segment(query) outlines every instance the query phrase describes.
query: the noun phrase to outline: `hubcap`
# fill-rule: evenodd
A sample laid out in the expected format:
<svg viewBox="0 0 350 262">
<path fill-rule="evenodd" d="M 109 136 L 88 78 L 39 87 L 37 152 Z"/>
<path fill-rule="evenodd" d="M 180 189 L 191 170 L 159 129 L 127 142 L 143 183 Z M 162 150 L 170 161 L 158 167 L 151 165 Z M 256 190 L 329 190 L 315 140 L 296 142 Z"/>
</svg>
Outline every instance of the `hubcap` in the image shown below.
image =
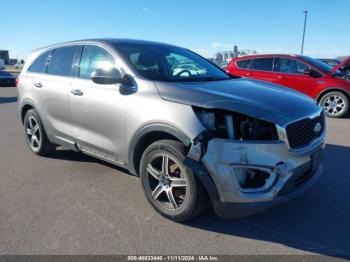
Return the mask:
<svg viewBox="0 0 350 262">
<path fill-rule="evenodd" d="M 337 95 L 330 95 L 325 98 L 322 104 L 322 106 L 326 112 L 330 115 L 335 116 L 339 115 L 343 113 L 345 109 L 345 102 L 342 97 L 341 97 Z"/>
<path fill-rule="evenodd" d="M 187 181 L 183 174 L 184 174 L 178 162 L 166 154 L 160 154 L 154 156 L 147 165 L 147 178 L 149 186 L 151 190 L 153 199 L 155 200 L 164 207 L 168 209 L 177 209 L 181 207 L 186 197 L 187 185 Z"/>
<path fill-rule="evenodd" d="M 37 121 L 34 117 L 30 116 L 27 120 L 26 125 L 26 130 L 27 138 L 32 149 L 37 150 L 40 148 L 41 142 L 41 136 L 40 129 L 39 125 Z"/>
</svg>

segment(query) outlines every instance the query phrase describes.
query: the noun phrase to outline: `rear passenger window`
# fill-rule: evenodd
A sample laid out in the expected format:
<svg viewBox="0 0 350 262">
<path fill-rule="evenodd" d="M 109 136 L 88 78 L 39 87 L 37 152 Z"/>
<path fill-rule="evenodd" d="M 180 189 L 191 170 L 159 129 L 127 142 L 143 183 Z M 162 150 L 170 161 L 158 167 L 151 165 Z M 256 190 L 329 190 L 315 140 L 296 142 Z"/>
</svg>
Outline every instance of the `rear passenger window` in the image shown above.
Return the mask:
<svg viewBox="0 0 350 262">
<path fill-rule="evenodd" d="M 80 67 L 79 77 L 85 79 L 91 79 L 91 75 L 94 70 L 98 68 L 108 68 L 113 67 L 115 66 L 114 59 L 107 51 L 99 47 L 95 46 L 84 46 L 83 52 L 81 60 Z"/>
<path fill-rule="evenodd" d="M 252 61 L 249 67 L 249 69 L 255 70 L 268 71 L 272 71 L 273 67 L 273 58 L 257 58 Z"/>
<path fill-rule="evenodd" d="M 34 61 L 30 67 L 29 66 L 28 72 L 41 73 L 46 73 L 46 64 L 48 56 L 51 51 L 50 51 L 41 55 Z"/>
<path fill-rule="evenodd" d="M 249 60 L 241 60 L 236 62 L 237 66 L 242 69 L 247 69 L 251 61 L 251 59 L 247 59 Z"/>
<path fill-rule="evenodd" d="M 65 76 L 69 77 L 74 75 L 74 67 L 73 63 L 75 59 L 79 52 L 80 48 L 76 46 L 71 46 L 69 47 L 64 47 L 55 49 L 51 55 L 50 55 L 48 68 L 47 70 L 47 74 L 55 75 L 60 76 Z"/>
</svg>

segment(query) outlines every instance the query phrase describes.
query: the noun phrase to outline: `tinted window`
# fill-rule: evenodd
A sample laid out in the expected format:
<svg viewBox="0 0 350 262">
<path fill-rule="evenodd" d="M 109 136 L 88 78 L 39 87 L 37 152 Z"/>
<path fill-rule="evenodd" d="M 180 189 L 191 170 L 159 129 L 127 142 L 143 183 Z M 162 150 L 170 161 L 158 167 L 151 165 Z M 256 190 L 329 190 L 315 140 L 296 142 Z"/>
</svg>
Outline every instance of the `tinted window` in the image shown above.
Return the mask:
<svg viewBox="0 0 350 262">
<path fill-rule="evenodd" d="M 310 68 L 309 67 L 309 66 L 304 63 L 298 61 L 294 59 L 284 58 L 278 58 L 276 62 L 275 70 L 274 71 L 283 73 L 300 74 L 304 74 L 305 70 Z"/>
<path fill-rule="evenodd" d="M 268 71 L 272 71 L 273 65 L 273 58 L 257 58 L 259 59 L 254 59 L 251 63 L 249 67 L 249 69 L 256 70 Z"/>
<path fill-rule="evenodd" d="M 49 64 L 47 70 L 47 74 L 55 75 L 60 76 L 73 76 L 74 74 L 74 67 L 73 63 L 77 54 L 79 53 L 79 47 L 72 46 L 70 47 L 64 47 L 55 49 L 49 58 Z"/>
<path fill-rule="evenodd" d="M 299 56 L 299 58 L 308 63 L 312 65 L 317 68 L 327 72 L 332 73 L 332 70 L 333 68 L 327 64 L 315 59 L 314 59 L 310 57 L 304 56 Z"/>
<path fill-rule="evenodd" d="M 205 59 L 194 53 L 186 49 L 173 46 L 149 43 L 119 43 L 115 46 L 125 59 L 144 77 L 148 79 L 161 81 L 176 82 L 201 81 L 210 81 L 230 79 L 228 75 Z"/>
<path fill-rule="evenodd" d="M 83 50 L 82 58 L 81 59 L 79 77 L 85 79 L 91 79 L 91 75 L 94 70 L 98 68 L 101 68 L 112 67 L 115 65 L 114 60 L 114 58 L 105 50 L 99 47 L 93 46 L 85 46 Z"/>
<path fill-rule="evenodd" d="M 332 67 L 334 67 L 339 64 L 340 64 L 340 61 L 338 60 L 330 60 L 326 59 L 324 60 L 320 59 L 320 61 L 325 63 Z"/>
<path fill-rule="evenodd" d="M 247 69 L 251 61 L 251 59 L 247 60 L 241 60 L 236 62 L 237 66 L 242 69 Z"/>
<path fill-rule="evenodd" d="M 49 51 L 39 56 L 33 63 L 29 68 L 28 70 L 29 72 L 44 73 L 46 72 L 46 64 L 48 56 L 51 51 Z"/>
</svg>

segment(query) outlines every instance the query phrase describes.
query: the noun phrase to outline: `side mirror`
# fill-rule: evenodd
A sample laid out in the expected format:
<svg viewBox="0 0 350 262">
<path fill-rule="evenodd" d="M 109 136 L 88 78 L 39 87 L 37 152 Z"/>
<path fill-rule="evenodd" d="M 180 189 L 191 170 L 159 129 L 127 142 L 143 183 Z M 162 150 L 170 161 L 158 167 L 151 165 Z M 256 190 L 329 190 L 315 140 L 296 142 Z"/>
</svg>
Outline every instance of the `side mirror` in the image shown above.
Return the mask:
<svg viewBox="0 0 350 262">
<path fill-rule="evenodd" d="M 304 74 L 307 75 L 308 75 L 314 78 L 318 78 L 322 76 L 319 72 L 313 69 L 306 69 L 305 71 L 304 69 Z"/>
<path fill-rule="evenodd" d="M 123 83 L 123 78 L 121 77 L 121 73 L 115 68 L 111 68 L 109 69 L 97 69 L 94 71 L 93 72 L 91 76 L 92 77 L 92 81 L 97 84 L 108 85 L 112 84 Z"/>
</svg>

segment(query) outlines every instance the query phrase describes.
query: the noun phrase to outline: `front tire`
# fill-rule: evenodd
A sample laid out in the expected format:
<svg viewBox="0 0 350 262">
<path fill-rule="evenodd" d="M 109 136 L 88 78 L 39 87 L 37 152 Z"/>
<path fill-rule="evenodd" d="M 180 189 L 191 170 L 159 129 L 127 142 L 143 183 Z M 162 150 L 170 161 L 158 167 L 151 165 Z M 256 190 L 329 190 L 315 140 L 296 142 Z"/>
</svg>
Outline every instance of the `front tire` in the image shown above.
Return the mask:
<svg viewBox="0 0 350 262">
<path fill-rule="evenodd" d="M 47 136 L 40 119 L 38 115 L 35 110 L 31 109 L 26 112 L 24 119 L 24 125 L 26 137 L 26 140 L 29 147 L 32 152 L 37 155 L 44 156 L 50 153 L 55 149 L 55 145 L 51 143 L 47 137 Z"/>
<path fill-rule="evenodd" d="M 327 116 L 333 118 L 341 118 L 347 115 L 348 114 L 349 104 L 349 99 L 344 93 L 336 91 L 325 94 L 320 100 L 320 105 L 324 110 Z"/>
<path fill-rule="evenodd" d="M 169 140 L 162 140 L 154 143 L 149 146 L 142 155 L 140 167 L 140 175 L 142 187 L 145 195 L 148 201 L 159 214 L 173 220 L 180 222 L 190 220 L 200 213 L 205 208 L 204 191 L 201 185 L 197 180 L 191 170 L 183 164 L 185 157 L 185 148 L 180 142 Z"/>
</svg>

